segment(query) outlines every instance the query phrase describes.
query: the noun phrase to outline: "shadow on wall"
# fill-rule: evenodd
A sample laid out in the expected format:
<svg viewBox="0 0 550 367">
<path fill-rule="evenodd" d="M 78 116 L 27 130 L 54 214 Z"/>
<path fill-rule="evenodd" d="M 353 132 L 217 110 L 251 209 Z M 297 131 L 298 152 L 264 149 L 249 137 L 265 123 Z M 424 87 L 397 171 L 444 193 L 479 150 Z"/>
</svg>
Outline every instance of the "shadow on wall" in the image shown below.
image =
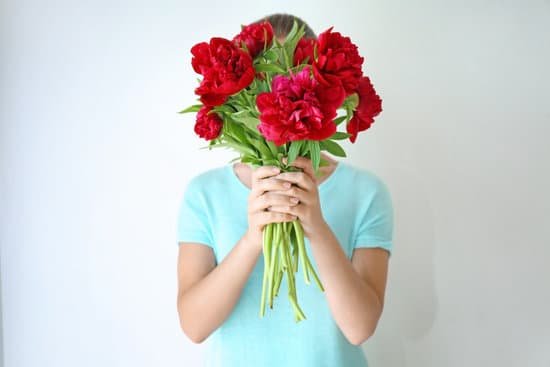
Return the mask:
<svg viewBox="0 0 550 367">
<path fill-rule="evenodd" d="M 434 251 L 435 245 L 434 212 L 429 201 L 429 196 L 425 189 L 426 185 L 419 180 L 413 172 L 407 172 L 401 168 L 393 168 L 392 173 L 392 182 L 387 182 L 391 192 L 395 214 L 394 251 L 390 261 L 385 309 L 374 336 L 365 343 L 364 347 L 370 366 L 403 367 L 408 366 L 406 346 L 408 342 L 421 339 L 429 333 L 435 319 L 437 307 L 434 274 Z M 431 352 L 427 347 L 422 356 L 415 355 L 415 360 L 429 360 Z"/>
</svg>

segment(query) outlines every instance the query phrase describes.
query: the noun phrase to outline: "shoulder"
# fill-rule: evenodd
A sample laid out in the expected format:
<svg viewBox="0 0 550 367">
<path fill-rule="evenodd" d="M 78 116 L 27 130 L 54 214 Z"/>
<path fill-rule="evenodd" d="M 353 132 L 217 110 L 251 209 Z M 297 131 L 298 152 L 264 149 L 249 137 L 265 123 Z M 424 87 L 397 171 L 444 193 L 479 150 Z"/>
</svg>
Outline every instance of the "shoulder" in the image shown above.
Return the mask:
<svg viewBox="0 0 550 367">
<path fill-rule="evenodd" d="M 350 163 L 344 162 L 339 163 L 344 163 L 343 167 L 347 173 L 348 179 L 350 183 L 353 183 L 353 187 L 356 187 L 360 192 L 364 193 L 368 192 L 369 193 L 389 192 L 388 186 L 382 178 L 371 170 L 366 168 L 360 167 Z"/>
<path fill-rule="evenodd" d="M 225 165 L 215 167 L 211 168 L 198 173 L 192 176 L 188 181 L 186 185 L 186 191 L 195 193 L 212 192 L 212 190 L 221 189 L 227 184 L 227 173 L 231 166 Z"/>
</svg>

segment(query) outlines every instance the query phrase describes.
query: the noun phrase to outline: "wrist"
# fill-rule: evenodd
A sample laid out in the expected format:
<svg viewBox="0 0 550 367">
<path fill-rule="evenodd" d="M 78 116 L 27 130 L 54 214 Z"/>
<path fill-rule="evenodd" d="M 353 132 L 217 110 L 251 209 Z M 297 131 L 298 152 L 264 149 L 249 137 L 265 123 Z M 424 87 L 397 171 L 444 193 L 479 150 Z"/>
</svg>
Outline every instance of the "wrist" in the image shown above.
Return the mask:
<svg viewBox="0 0 550 367">
<path fill-rule="evenodd" d="M 255 229 L 250 228 L 249 227 L 243 236 L 243 240 L 246 245 L 246 247 L 256 249 L 254 250 L 261 251 L 263 247 L 263 235 L 262 231 L 259 231 Z"/>
<path fill-rule="evenodd" d="M 316 242 L 325 240 L 331 236 L 333 235 L 332 231 L 330 227 L 327 222 L 323 219 L 319 223 L 315 228 L 316 228 L 310 236 L 308 236 L 310 242 Z"/>
</svg>

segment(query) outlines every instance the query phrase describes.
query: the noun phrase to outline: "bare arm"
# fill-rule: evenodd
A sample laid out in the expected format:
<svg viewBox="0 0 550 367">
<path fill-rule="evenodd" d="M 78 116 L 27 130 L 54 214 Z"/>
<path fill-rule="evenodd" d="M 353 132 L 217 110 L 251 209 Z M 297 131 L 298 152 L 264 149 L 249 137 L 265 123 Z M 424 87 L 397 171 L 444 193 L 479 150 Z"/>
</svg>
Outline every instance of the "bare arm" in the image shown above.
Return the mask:
<svg viewBox="0 0 550 367">
<path fill-rule="evenodd" d="M 297 218 L 293 215 L 266 211 L 271 205 L 284 204 L 290 205 L 288 196 L 270 193 L 269 191 L 286 188 L 284 181 L 271 177 L 278 173 L 271 171 L 272 167 L 264 166 L 256 169 L 252 175 L 252 185 L 248 205 L 248 229 L 224 259 L 216 266 L 213 251 L 207 246 L 194 243 L 182 243 L 179 248 L 178 263 L 178 284 L 177 307 L 181 327 L 184 332 L 193 342 L 198 343 L 203 341 L 224 322 L 233 310 L 252 271 L 262 251 L 262 231 L 265 224 L 273 222 L 291 221 Z"/>
<path fill-rule="evenodd" d="M 209 247 L 198 244 L 181 244 L 179 248 L 178 265 L 178 276 L 179 284 L 177 304 L 181 327 L 188 337 L 195 343 L 199 343 L 206 339 L 214 330 L 218 328 L 229 315 L 234 307 L 251 272 L 261 252 L 261 247 L 252 242 L 247 231 L 220 264 L 216 266 L 213 252 Z"/>
<path fill-rule="evenodd" d="M 305 236 L 309 238 L 314 258 L 319 268 L 319 274 L 324 286 L 328 304 L 335 321 L 350 343 L 357 345 L 361 344 L 373 334 L 383 309 L 389 255 L 386 250 L 379 248 L 362 248 L 354 250 L 351 262 L 347 257 L 334 234 L 324 219 L 321 210 L 316 181 L 310 159 L 298 156 L 292 165 L 302 168 L 304 172 L 285 172 L 276 177 L 292 182 L 297 185 L 281 193 L 300 199 L 299 204 L 294 206 L 274 206 L 269 209 L 279 212 L 293 214 L 298 216 L 304 230 Z"/>
<path fill-rule="evenodd" d="M 383 309 L 388 263 L 388 254 L 386 250 L 378 248 L 363 248 L 354 250 L 351 262 L 347 257 L 330 228 L 326 225 L 318 229 L 310 240 L 312 251 L 319 270 L 319 275 L 322 280 L 330 310 L 337 324 L 350 343 L 360 345 L 374 333 Z"/>
</svg>

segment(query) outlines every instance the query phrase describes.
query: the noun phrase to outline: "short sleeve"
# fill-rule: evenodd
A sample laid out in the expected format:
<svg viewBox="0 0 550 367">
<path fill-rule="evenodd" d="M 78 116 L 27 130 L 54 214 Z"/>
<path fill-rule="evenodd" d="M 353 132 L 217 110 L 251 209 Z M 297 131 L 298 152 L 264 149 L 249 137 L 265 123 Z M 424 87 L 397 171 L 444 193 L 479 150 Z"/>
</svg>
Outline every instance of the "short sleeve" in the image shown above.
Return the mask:
<svg viewBox="0 0 550 367">
<path fill-rule="evenodd" d="M 209 225 L 208 214 L 204 193 L 196 177 L 189 181 L 183 195 L 179 208 L 177 224 L 177 241 L 178 245 L 182 242 L 200 243 L 208 246 L 214 248 L 212 237 Z"/>
<path fill-rule="evenodd" d="M 391 196 L 388 188 L 384 182 L 379 179 L 375 179 L 374 189 L 370 195 L 367 195 L 362 207 L 360 208 L 354 243 L 354 248 L 372 248 L 379 247 L 389 251 L 390 257 L 393 249 L 393 238 L 394 214 Z"/>
</svg>

